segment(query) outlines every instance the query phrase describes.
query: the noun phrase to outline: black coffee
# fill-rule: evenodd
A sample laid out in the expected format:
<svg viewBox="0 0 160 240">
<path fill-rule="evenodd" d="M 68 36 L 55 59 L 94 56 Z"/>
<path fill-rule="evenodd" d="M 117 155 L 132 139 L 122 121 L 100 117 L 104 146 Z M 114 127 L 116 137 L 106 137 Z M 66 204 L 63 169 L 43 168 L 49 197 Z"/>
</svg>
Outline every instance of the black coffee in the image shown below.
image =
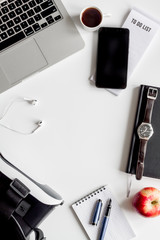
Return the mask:
<svg viewBox="0 0 160 240">
<path fill-rule="evenodd" d="M 102 16 L 100 12 L 98 12 L 100 11 L 94 8 L 88 8 L 83 12 L 82 17 L 83 18 L 81 18 L 84 25 L 86 25 L 88 27 L 94 27 L 98 26 L 101 22 L 102 20 Z"/>
</svg>

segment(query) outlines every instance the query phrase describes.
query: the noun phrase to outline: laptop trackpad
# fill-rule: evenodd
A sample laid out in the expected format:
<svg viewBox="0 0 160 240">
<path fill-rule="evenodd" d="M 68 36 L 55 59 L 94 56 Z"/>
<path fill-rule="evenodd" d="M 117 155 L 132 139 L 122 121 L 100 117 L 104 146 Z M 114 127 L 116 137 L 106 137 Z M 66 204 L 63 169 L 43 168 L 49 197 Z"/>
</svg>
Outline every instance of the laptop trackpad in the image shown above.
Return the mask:
<svg viewBox="0 0 160 240">
<path fill-rule="evenodd" d="M 23 44 L 17 46 L 6 53 L 2 54 L 0 57 L 0 65 L 6 77 L 10 83 L 10 84 L 14 84 L 19 81 L 20 81 L 28 76 L 41 69 L 47 65 L 47 62 L 42 53 L 38 45 L 34 39 L 32 39 Z"/>
</svg>

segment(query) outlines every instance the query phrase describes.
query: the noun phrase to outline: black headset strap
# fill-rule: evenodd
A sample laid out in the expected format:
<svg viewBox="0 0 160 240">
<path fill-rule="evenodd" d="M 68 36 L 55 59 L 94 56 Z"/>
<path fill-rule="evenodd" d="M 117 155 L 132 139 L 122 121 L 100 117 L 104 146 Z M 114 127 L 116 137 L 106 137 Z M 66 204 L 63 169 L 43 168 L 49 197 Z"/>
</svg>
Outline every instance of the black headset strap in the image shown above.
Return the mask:
<svg viewBox="0 0 160 240">
<path fill-rule="evenodd" d="M 27 240 L 26 236 L 25 236 L 21 227 L 16 219 L 12 216 L 11 218 L 13 222 L 14 220 L 14 224 L 16 228 L 17 233 L 18 232 L 20 240 Z M 35 240 L 44 240 L 47 238 L 45 238 L 43 233 L 41 229 L 37 228 L 33 229 L 33 230 L 35 233 Z"/>
<path fill-rule="evenodd" d="M 8 189 L 6 189 L 5 193 L 2 198 L 1 196 L 0 202 L 1 210 L 1 215 L 7 220 L 9 220 L 18 206 L 22 200 L 26 198 L 30 191 L 22 182 L 17 179 L 13 179 L 15 180 L 11 181 L 8 187 Z"/>
<path fill-rule="evenodd" d="M 27 240 L 27 239 L 20 225 L 16 219 L 13 214 L 19 205 L 26 197 L 29 193 L 30 191 L 22 182 L 17 179 L 15 179 L 12 181 L 11 181 L 0 172 L 0 176 L 1 180 L 0 185 L 0 189 L 3 194 L 0 199 L 0 216 L 4 218 L 6 221 L 10 221 L 18 234 L 20 240 Z M 35 233 L 35 240 L 45 240 L 44 234 L 43 233 L 41 229 L 35 228 L 36 229 L 32 229 Z"/>
</svg>

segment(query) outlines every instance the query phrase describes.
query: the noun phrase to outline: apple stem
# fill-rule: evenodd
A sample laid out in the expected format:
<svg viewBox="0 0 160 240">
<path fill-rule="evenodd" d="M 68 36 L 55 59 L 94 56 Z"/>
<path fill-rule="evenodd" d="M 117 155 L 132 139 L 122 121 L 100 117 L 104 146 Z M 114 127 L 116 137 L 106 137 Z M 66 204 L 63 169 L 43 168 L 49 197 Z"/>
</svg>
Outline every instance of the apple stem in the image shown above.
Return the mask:
<svg viewBox="0 0 160 240">
<path fill-rule="evenodd" d="M 153 205 L 159 204 L 157 203 L 159 202 L 155 200 L 151 202 Z"/>
</svg>

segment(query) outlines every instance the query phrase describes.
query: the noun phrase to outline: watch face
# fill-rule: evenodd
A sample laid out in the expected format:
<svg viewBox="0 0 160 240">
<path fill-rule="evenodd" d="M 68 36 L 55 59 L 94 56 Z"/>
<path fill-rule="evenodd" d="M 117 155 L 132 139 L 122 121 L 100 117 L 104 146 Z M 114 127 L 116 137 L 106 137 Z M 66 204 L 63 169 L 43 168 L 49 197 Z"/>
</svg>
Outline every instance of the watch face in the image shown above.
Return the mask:
<svg viewBox="0 0 160 240">
<path fill-rule="evenodd" d="M 143 139 L 147 139 L 147 140 L 151 137 L 153 133 L 153 129 L 151 125 L 151 124 L 146 123 L 142 123 L 139 127 L 138 129 L 138 133 L 139 137 Z"/>
</svg>

